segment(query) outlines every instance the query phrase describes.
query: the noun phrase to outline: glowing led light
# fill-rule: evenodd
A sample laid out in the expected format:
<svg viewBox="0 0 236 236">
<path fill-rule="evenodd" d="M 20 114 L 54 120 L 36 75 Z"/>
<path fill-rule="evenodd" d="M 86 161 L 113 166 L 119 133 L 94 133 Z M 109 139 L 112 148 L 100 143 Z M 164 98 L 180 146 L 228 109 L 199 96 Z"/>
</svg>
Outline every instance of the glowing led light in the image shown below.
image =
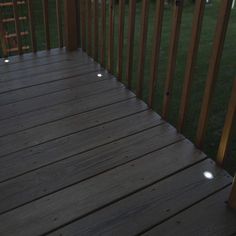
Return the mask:
<svg viewBox="0 0 236 236">
<path fill-rule="evenodd" d="M 212 173 L 208 171 L 205 171 L 203 174 L 205 178 L 209 179 L 213 179 L 214 177 Z"/>
<path fill-rule="evenodd" d="M 9 63 L 11 61 L 9 59 L 5 59 L 4 61 L 5 63 Z"/>
<path fill-rule="evenodd" d="M 98 77 L 102 77 L 103 75 L 99 73 L 100 74 L 97 74 Z"/>
</svg>

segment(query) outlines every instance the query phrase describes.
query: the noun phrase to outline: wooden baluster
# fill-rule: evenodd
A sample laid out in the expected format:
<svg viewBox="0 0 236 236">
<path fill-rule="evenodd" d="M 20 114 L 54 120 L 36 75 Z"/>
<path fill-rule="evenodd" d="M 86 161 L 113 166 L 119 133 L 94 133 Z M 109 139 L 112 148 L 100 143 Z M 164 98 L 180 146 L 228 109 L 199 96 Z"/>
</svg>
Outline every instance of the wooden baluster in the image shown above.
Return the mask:
<svg viewBox="0 0 236 236">
<path fill-rule="evenodd" d="M 114 68 L 114 0 L 109 0 L 109 34 L 108 51 L 108 63 L 107 67 L 108 71 L 112 73 Z"/>
<path fill-rule="evenodd" d="M 105 57 L 106 41 L 106 0 L 101 0 L 101 26 L 100 43 L 101 47 L 100 56 L 100 61 L 102 66 L 105 66 Z"/>
<path fill-rule="evenodd" d="M 162 28 L 163 19 L 164 11 L 164 6 L 165 0 L 158 0 L 156 4 L 156 10 L 154 28 L 154 38 L 152 54 L 151 65 L 151 77 L 149 91 L 148 105 L 151 107 L 153 107 L 153 103 L 154 95 L 156 87 L 157 77 L 157 70 L 159 61 L 160 51 L 161 40 Z"/>
<path fill-rule="evenodd" d="M 13 0 L 13 9 L 15 22 L 15 26 L 16 32 L 17 42 L 18 54 L 22 54 L 23 53 L 22 50 L 22 44 L 21 33 L 19 19 L 18 8 L 17 4 L 17 0 Z"/>
<path fill-rule="evenodd" d="M 58 44 L 61 49 L 63 46 L 63 39 L 62 26 L 62 22 L 61 7 L 61 0 L 56 0 L 56 8 L 57 20 L 57 24 L 58 40 Z"/>
<path fill-rule="evenodd" d="M 182 16 L 183 6 L 183 0 L 176 0 L 173 13 L 173 17 L 172 28 L 170 39 L 169 56 L 167 70 L 167 76 L 165 84 L 164 96 L 163 109 L 162 115 L 164 119 L 167 119 L 167 116 L 172 92 L 172 88 L 175 70 L 176 65 L 176 61 L 178 45 L 180 33 L 181 20 Z"/>
<path fill-rule="evenodd" d="M 50 37 L 49 22 L 49 14 L 48 10 L 49 12 L 48 5 L 48 0 L 43 0 L 43 11 L 44 25 L 45 33 L 46 49 L 49 50 L 50 50 Z"/>
<path fill-rule="evenodd" d="M 80 0 L 80 17 L 81 21 L 80 19 L 81 27 L 81 48 L 84 50 L 82 51 L 86 51 L 86 9 L 85 0 Z"/>
<path fill-rule="evenodd" d="M 5 39 L 5 35 L 3 25 L 3 23 L 0 15 L 0 40 L 3 56 L 4 57 L 6 57 L 4 58 L 8 57 L 7 47 Z"/>
<path fill-rule="evenodd" d="M 71 50 L 76 50 L 78 47 L 78 29 L 77 22 L 78 24 L 77 17 L 77 0 L 64 0 L 64 5 L 65 11 L 64 15 L 65 19 L 65 45 L 67 49 L 68 50 L 73 51 Z"/>
<path fill-rule="evenodd" d="M 203 100 L 199 119 L 197 132 L 196 139 L 196 144 L 198 147 L 202 147 L 203 141 L 203 139 L 205 135 L 206 129 L 209 113 L 210 106 L 215 85 L 215 84 L 217 77 L 220 64 L 220 61 L 223 49 L 224 43 L 225 38 L 228 24 L 231 10 L 232 0 L 226 0 L 228 1 L 223 1 L 221 2 L 220 11 L 217 24 L 215 36 L 214 38 L 212 54 L 210 60 L 207 78 Z"/>
<path fill-rule="evenodd" d="M 135 25 L 135 21 L 136 5 L 136 0 L 130 0 L 129 3 L 129 7 L 128 26 L 128 40 L 127 55 L 126 72 L 126 76 L 127 86 L 130 90 L 131 87 L 132 77 L 133 57 L 133 50 Z"/>
<path fill-rule="evenodd" d="M 232 184 L 232 188 L 229 199 L 229 206 L 234 209 L 236 209 L 236 174 L 235 176 Z"/>
<path fill-rule="evenodd" d="M 218 150 L 217 157 L 217 163 L 221 165 L 222 165 L 226 156 L 226 154 L 230 140 L 231 134 L 232 134 L 233 126 L 235 122 L 236 106 L 236 80 L 235 78 L 230 100 L 229 102 L 228 109 L 225 120 L 225 122 L 221 138 Z"/>
<path fill-rule="evenodd" d="M 87 51 L 88 55 L 92 56 L 91 55 L 92 51 L 92 21 L 91 17 L 92 19 L 91 8 L 91 0 L 86 0 L 87 4 Z"/>
<path fill-rule="evenodd" d="M 191 87 L 191 83 L 194 73 L 194 68 L 196 61 L 198 50 L 200 39 L 201 32 L 204 13 L 205 5 L 206 4 L 205 0 L 200 0 L 195 2 L 195 11 L 193 21 L 191 37 L 190 43 L 188 51 L 187 62 L 185 70 L 185 74 L 183 86 L 182 95 L 180 105 L 178 123 L 177 128 L 180 133 L 182 131 L 185 119 L 189 97 Z"/>
<path fill-rule="evenodd" d="M 137 81 L 138 79 L 137 88 L 137 96 L 141 98 L 142 98 L 143 85 L 144 75 L 144 71 L 145 55 L 147 38 L 148 20 L 148 14 L 149 0 L 143 0 L 142 5 L 141 24 L 141 34 L 140 45 L 139 47 L 140 51 L 138 64 L 138 68 Z"/>
<path fill-rule="evenodd" d="M 122 72 L 123 52 L 124 34 L 124 27 L 125 9 L 125 0 L 119 0 L 119 18 L 118 35 L 118 57 L 117 70 L 117 74 L 118 80 L 122 81 Z"/>
<path fill-rule="evenodd" d="M 29 0 L 27 1 L 28 5 L 28 11 L 29 25 L 30 31 L 31 43 L 33 52 L 36 52 L 37 51 L 37 47 L 36 38 L 35 31 L 34 20 L 33 13 L 32 0 Z"/>
<path fill-rule="evenodd" d="M 98 0 L 94 0 L 94 58 L 97 62 L 98 60 L 98 44 L 99 40 L 98 35 L 98 31 L 99 23 L 98 25 L 99 20 L 98 11 Z"/>
</svg>

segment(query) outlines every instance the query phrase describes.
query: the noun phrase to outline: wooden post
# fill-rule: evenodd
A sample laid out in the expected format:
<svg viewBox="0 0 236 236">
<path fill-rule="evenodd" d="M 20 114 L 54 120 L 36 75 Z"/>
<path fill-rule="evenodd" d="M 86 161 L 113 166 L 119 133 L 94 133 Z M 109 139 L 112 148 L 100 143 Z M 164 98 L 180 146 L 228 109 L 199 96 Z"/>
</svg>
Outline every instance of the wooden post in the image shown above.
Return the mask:
<svg viewBox="0 0 236 236">
<path fill-rule="evenodd" d="M 65 43 L 67 50 L 71 50 L 69 51 L 76 50 L 78 47 L 77 43 L 78 41 L 77 39 L 78 37 L 77 15 L 77 7 L 76 0 L 65 0 L 64 4 L 65 14 Z"/>
<path fill-rule="evenodd" d="M 224 161 L 227 151 L 230 140 L 231 135 L 235 121 L 236 107 L 236 78 L 234 81 L 231 97 L 229 102 L 227 114 L 226 115 L 225 122 L 221 138 L 220 143 L 218 150 L 217 157 L 217 163 L 220 165 L 222 165 Z"/>
<path fill-rule="evenodd" d="M 207 126 L 208 119 L 210 107 L 217 77 L 222 53 L 227 29 L 230 16 L 232 1 L 233 0 L 228 0 L 226 1 L 221 1 L 220 10 L 214 39 L 211 58 L 210 60 L 207 78 L 201 109 L 198 125 L 197 133 L 196 138 L 196 144 L 198 147 L 202 147 L 203 141 L 205 134 Z"/>
<path fill-rule="evenodd" d="M 236 209 L 236 176 L 235 174 L 234 180 L 232 184 L 232 188 L 229 199 L 229 206 L 232 208 Z"/>
</svg>

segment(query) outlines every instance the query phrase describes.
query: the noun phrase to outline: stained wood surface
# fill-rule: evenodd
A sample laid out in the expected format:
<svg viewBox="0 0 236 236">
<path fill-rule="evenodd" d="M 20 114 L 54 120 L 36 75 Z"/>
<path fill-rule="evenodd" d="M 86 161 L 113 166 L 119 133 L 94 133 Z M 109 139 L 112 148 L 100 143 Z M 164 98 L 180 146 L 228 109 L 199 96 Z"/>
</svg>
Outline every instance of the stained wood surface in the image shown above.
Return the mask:
<svg viewBox="0 0 236 236">
<path fill-rule="evenodd" d="M 213 236 L 232 235 L 236 235 L 236 215 L 234 211 L 229 209 L 225 203 L 227 201 L 230 190 L 229 187 L 219 192 L 203 201 L 191 207 L 182 213 L 177 215 L 171 219 L 156 227 L 150 231 L 145 234 L 147 236 L 162 235 L 168 234 L 169 236 L 182 235 L 192 235 Z"/>
<path fill-rule="evenodd" d="M 143 102 L 138 99 L 112 76 L 79 50 L 68 54 L 62 49 L 25 56 L 25 61 L 14 57 L 12 64 L 0 65 L 1 80 L 0 105 L 0 193 L 0 235 L 91 235 L 133 235 L 148 232 L 166 224 L 170 224 L 168 220 L 186 213 L 186 224 L 191 225 L 192 208 L 201 215 L 205 206 L 209 208 L 209 214 L 214 211 L 218 229 L 221 229 L 220 217 L 224 204 L 220 205 L 222 197 L 217 192 L 231 184 L 232 179 L 226 172 L 219 168 L 191 143 L 181 135 L 170 125 L 163 120 Z M 227 232 L 235 233 L 233 224 L 235 215 L 226 208 L 224 214 L 228 220 L 222 221 L 222 229 L 228 226 Z M 203 171 L 213 172 L 214 179 L 210 180 L 204 177 Z M 166 230 L 171 229 L 181 235 L 181 229 L 167 226 Z M 206 227 L 201 227 L 201 235 L 208 232 Z M 199 225 L 208 220 L 198 217 Z M 188 232 L 189 228 L 185 227 L 182 232 Z M 98 77 L 97 73 L 102 73 L 103 77 Z M 213 205 L 209 204 L 212 195 Z M 208 223 L 213 226 L 214 222 Z"/>
</svg>

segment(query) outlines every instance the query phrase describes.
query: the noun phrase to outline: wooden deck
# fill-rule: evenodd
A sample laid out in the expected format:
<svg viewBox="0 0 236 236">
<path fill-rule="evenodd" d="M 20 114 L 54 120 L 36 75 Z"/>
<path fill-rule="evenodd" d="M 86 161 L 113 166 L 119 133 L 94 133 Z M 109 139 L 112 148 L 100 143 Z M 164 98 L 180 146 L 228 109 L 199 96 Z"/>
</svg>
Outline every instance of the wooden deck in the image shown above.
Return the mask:
<svg viewBox="0 0 236 236">
<path fill-rule="evenodd" d="M 139 234 L 150 235 L 236 235 L 236 213 L 228 208 L 226 203 L 232 179 L 225 171 L 220 169 L 191 143 L 138 99 L 120 83 L 84 54 L 80 51 L 67 53 L 63 50 L 56 49 L 49 52 L 40 52 L 36 55 L 30 54 L 19 57 L 12 57 L 9 64 L 0 63 L 0 168 L 0 236 L 27 235 L 135 235 Z M 207 179 L 203 172 L 212 172 L 213 178 Z M 98 77 L 99 72 L 103 77 Z"/>
</svg>

